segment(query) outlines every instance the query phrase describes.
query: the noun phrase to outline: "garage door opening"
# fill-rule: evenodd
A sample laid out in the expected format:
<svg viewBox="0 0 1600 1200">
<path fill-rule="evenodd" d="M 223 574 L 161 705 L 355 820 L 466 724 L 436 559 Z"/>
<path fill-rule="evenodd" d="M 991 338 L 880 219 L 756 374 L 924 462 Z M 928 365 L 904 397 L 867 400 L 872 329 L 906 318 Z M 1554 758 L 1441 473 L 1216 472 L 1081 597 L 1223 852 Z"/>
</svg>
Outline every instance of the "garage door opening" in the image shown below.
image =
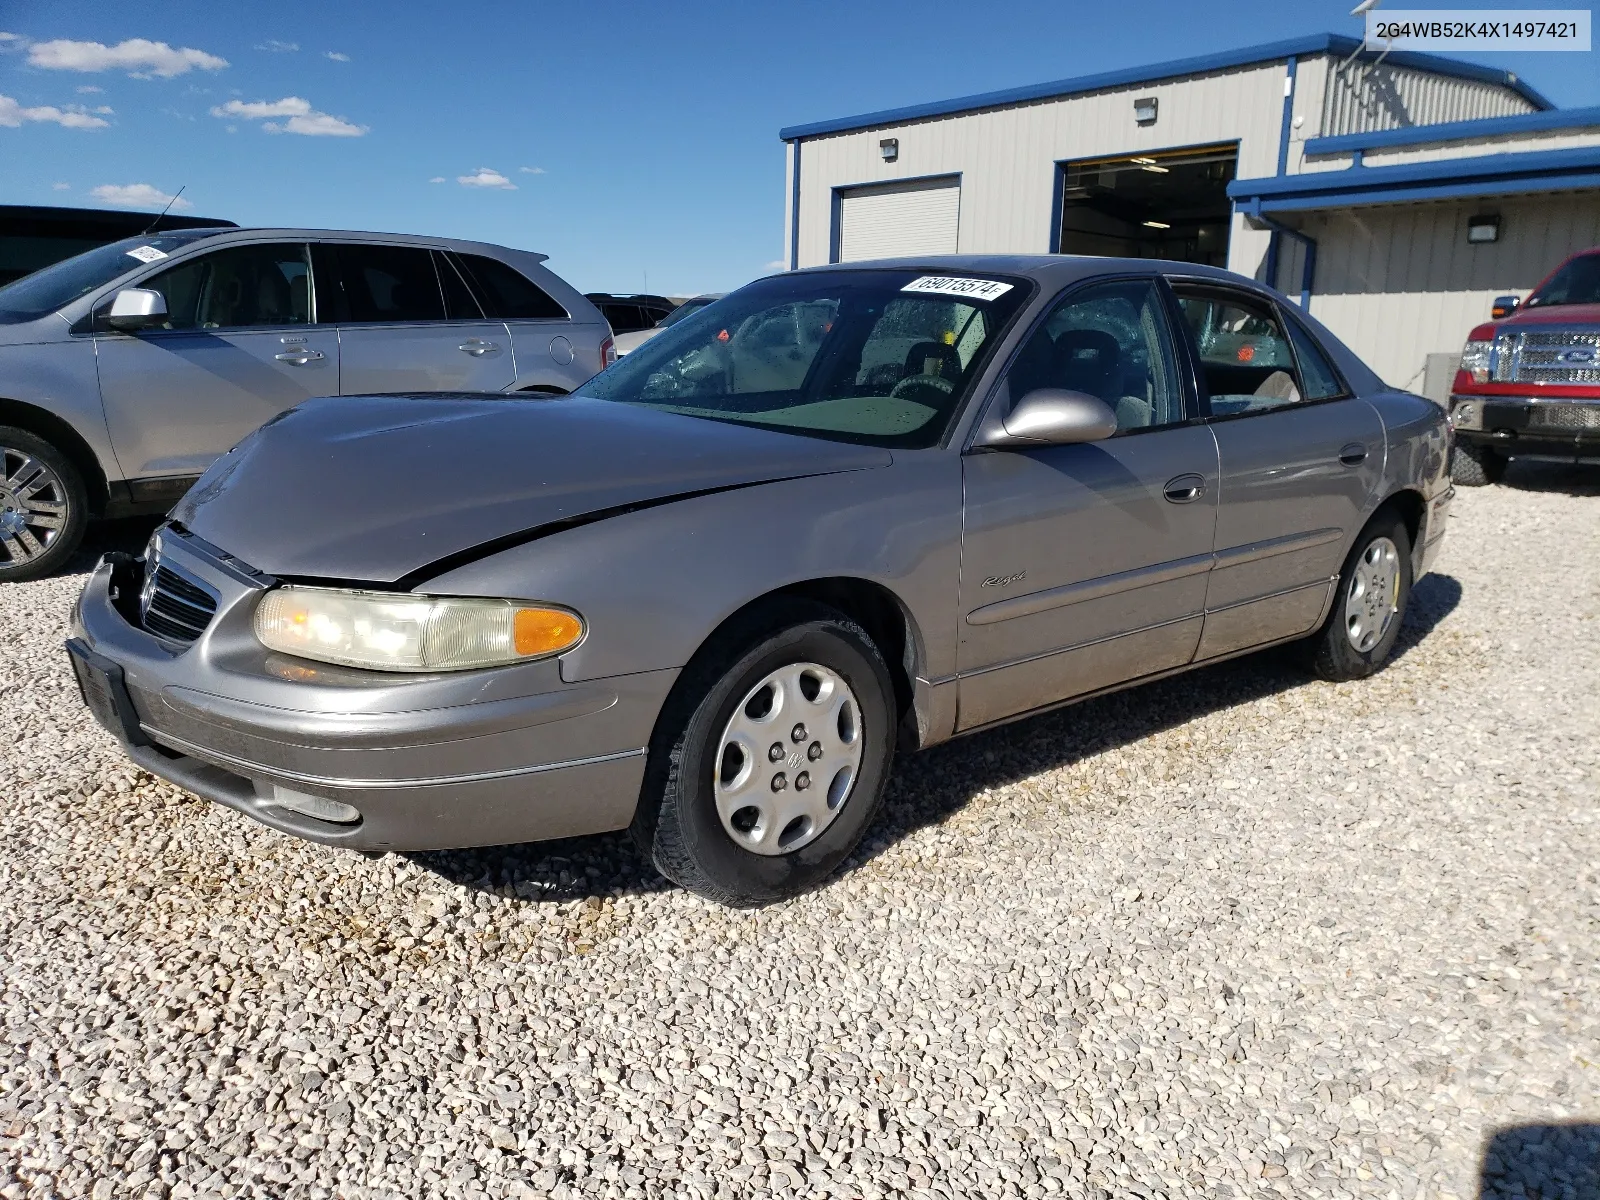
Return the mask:
<svg viewBox="0 0 1600 1200">
<path fill-rule="evenodd" d="M 958 175 L 835 191 L 833 262 L 847 262 L 882 258 L 956 253 L 957 249 L 960 199 L 960 181 Z"/>
<path fill-rule="evenodd" d="M 1237 144 L 1222 145 L 1063 163 L 1060 253 L 1168 259 L 1226 267 L 1232 210 L 1226 189 L 1237 173 Z"/>
</svg>

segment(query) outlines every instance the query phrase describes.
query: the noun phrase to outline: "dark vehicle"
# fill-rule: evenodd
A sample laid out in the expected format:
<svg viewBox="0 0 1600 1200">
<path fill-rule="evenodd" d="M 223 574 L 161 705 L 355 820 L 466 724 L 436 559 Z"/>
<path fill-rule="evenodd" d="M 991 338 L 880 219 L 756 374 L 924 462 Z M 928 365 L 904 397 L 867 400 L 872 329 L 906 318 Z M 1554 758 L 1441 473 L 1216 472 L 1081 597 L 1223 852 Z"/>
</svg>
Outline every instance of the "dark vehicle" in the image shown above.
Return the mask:
<svg viewBox="0 0 1600 1200">
<path fill-rule="evenodd" d="M 618 335 L 652 328 L 671 313 L 676 306 L 673 301 L 665 297 L 652 295 L 633 295 L 621 296 L 604 293 L 589 293 L 585 297 L 598 307 L 611 326 L 614 333 Z"/>
<path fill-rule="evenodd" d="M 564 399 L 429 395 L 311 400 L 257 431 L 207 471 L 142 557 L 109 557 L 87 581 L 69 650 L 89 707 L 142 767 L 278 829 L 340 847 L 379 850 L 502 844 L 630 828 L 660 871 L 727 904 L 764 904 L 819 883 L 848 856 L 874 819 L 895 753 L 1270 645 L 1295 642 L 1324 679 L 1359 679 L 1382 667 L 1397 641 L 1412 587 L 1440 550 L 1450 498 L 1445 414 L 1433 402 L 1390 389 L 1320 325 L 1254 282 L 1207 266 L 1103 258 L 970 256 L 866 263 L 786 273 L 752 283 L 679 322 Z M 1197 343 L 1194 329 L 1237 327 L 1248 317 L 1259 360 Z"/>
<path fill-rule="evenodd" d="M 232 221 L 188 216 L 61 207 L 0 205 L 0 287 L 52 264 L 91 249 L 142 233 L 194 228 L 236 228 Z"/>
<path fill-rule="evenodd" d="M 1600 461 L 1600 246 L 1569 257 L 1519 304 L 1515 295 L 1496 299 L 1493 320 L 1474 329 L 1469 335 L 1453 385 L 1449 408 L 1455 439 L 1451 471 L 1456 482 L 1474 487 L 1499 481 L 1511 457 L 1526 457 L 1571 462 Z"/>
</svg>

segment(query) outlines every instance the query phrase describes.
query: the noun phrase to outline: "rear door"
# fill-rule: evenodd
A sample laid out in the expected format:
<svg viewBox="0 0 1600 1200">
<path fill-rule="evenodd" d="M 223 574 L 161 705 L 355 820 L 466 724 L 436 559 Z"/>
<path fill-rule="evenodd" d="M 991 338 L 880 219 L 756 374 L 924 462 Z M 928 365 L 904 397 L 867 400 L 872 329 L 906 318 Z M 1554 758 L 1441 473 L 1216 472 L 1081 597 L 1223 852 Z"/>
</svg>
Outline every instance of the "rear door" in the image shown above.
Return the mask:
<svg viewBox="0 0 1600 1200">
<path fill-rule="evenodd" d="M 510 335 L 503 321 L 489 320 L 447 256 L 425 247 L 348 243 L 323 243 L 313 247 L 318 270 L 318 309 L 338 323 L 340 346 L 342 395 L 423 391 L 504 391 L 516 380 Z"/>
<path fill-rule="evenodd" d="M 209 463 L 271 417 L 309 397 L 339 393 L 339 347 L 336 332 L 315 322 L 307 245 L 293 242 L 238 245 L 191 257 L 132 285 L 161 292 L 167 301 L 167 325 L 130 335 L 107 330 L 96 335 L 99 376 L 107 423 L 117 457 L 140 499 L 175 498 Z"/>
<path fill-rule="evenodd" d="M 1384 428 L 1374 407 L 1353 395 L 1312 338 L 1268 296 L 1244 289 L 1173 279 L 1205 397 L 1209 425 L 1219 447 L 1222 481 L 1217 521 L 1216 560 L 1207 591 L 1205 625 L 1197 657 L 1202 659 L 1311 632 L 1324 612 L 1350 543 L 1379 498 L 1385 455 Z"/>
<path fill-rule="evenodd" d="M 544 386 L 569 391 L 603 368 L 599 343 L 608 334 L 593 325 L 580 333 L 566 309 L 534 281 L 509 264 L 487 256 L 463 252 L 451 252 L 444 256 L 460 271 L 488 316 L 503 321 L 510 332 L 519 387 Z"/>
</svg>

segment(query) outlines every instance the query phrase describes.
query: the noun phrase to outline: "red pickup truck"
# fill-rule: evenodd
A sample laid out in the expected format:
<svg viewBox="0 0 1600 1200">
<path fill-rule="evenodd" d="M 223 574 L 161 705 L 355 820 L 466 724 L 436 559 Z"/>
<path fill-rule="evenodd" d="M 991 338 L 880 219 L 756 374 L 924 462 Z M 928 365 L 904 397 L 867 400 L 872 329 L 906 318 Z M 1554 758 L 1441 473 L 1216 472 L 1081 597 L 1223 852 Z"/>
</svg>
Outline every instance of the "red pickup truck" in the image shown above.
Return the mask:
<svg viewBox="0 0 1600 1200">
<path fill-rule="evenodd" d="M 1492 320 L 1471 331 L 1453 384 L 1449 408 L 1455 439 L 1451 475 L 1462 486 L 1497 482 L 1513 455 L 1569 461 L 1600 461 L 1600 246 L 1570 256 L 1519 304 L 1513 295 L 1496 300 Z"/>
</svg>

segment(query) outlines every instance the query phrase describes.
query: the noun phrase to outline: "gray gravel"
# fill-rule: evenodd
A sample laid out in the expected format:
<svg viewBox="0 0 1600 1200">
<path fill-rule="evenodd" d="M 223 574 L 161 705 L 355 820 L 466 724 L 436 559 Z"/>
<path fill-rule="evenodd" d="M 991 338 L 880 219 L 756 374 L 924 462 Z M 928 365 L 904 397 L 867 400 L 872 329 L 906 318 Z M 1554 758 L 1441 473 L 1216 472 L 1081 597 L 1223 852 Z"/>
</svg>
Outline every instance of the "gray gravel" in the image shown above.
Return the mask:
<svg viewBox="0 0 1600 1200">
<path fill-rule="evenodd" d="M 87 719 L 58 648 L 77 576 L 0 591 L 0 1197 L 111 1196 L 1168 1196 L 1593 1197 L 1600 1193 L 1599 735 L 1600 473 L 1516 465 L 1507 486 L 1462 493 L 1441 570 L 1419 587 L 1401 658 L 1370 682 L 1320 685 L 1265 655 L 943 747 L 901 767 L 875 837 L 841 878 L 810 897 L 758 913 L 727 912 L 663 885 L 618 837 L 494 852 L 369 858 L 291 841 L 131 769 Z"/>
</svg>

